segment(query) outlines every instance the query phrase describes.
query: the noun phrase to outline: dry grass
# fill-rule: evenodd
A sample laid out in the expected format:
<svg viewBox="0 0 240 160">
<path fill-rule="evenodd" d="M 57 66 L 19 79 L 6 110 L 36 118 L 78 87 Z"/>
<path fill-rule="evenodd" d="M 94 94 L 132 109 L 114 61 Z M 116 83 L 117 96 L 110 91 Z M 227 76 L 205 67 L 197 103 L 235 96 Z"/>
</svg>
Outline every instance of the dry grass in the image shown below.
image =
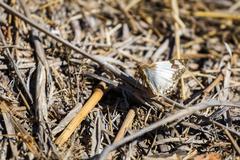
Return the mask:
<svg viewBox="0 0 240 160">
<path fill-rule="evenodd" d="M 100 0 L 40 1 L 11 0 L 7 3 L 13 10 L 0 1 L 0 107 L 1 113 L 0 120 L 0 159 L 7 159 L 20 157 L 20 159 L 88 159 L 92 158 L 123 159 L 199 159 L 238 159 L 240 154 L 239 144 L 240 128 L 239 123 L 240 103 L 240 50 L 239 46 L 240 2 L 232 0 L 211 1 L 207 0 L 191 1 L 176 0 L 150 1 L 137 0 L 127 1 Z M 144 63 L 150 63 L 178 58 L 188 59 L 187 71 L 181 78 L 174 94 L 168 96 L 150 97 L 137 68 Z M 100 82 L 104 87 L 98 87 Z"/>
</svg>

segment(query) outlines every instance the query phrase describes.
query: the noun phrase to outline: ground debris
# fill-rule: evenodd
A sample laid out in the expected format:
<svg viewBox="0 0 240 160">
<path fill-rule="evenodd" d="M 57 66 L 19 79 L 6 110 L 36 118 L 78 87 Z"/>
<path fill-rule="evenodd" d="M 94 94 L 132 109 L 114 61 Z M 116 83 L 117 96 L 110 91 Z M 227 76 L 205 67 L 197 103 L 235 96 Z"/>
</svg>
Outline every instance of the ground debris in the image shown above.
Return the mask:
<svg viewBox="0 0 240 160">
<path fill-rule="evenodd" d="M 240 49 L 239 44 L 240 2 L 232 0 L 211 1 L 207 0 L 192 1 L 176 0 L 147 0 L 118 1 L 108 0 L 77 0 L 65 1 L 57 0 L 47 1 L 5 0 L 0 2 L 0 144 L 1 148 L 0 159 L 31 159 L 35 158 L 50 159 L 87 159 L 91 158 L 124 159 L 219 160 L 224 159 L 240 159 L 240 149 L 239 144 L 240 128 L 239 124 L 240 118 Z M 170 63 L 171 59 L 186 59 L 186 70 L 182 75 L 177 75 L 178 82 L 173 82 L 170 75 L 178 69 L 176 64 Z M 157 95 L 151 91 L 157 79 L 157 83 L 174 84 L 170 95 Z M 155 72 L 154 68 L 158 61 L 168 61 L 172 68 L 163 66 L 163 73 Z M 151 74 L 142 76 L 141 69 L 143 65 L 148 67 Z M 9 9 L 5 4 L 11 6 L 14 10 Z M 24 19 L 19 13 L 29 18 Z M 160 73 L 156 75 L 151 73 Z"/>
</svg>

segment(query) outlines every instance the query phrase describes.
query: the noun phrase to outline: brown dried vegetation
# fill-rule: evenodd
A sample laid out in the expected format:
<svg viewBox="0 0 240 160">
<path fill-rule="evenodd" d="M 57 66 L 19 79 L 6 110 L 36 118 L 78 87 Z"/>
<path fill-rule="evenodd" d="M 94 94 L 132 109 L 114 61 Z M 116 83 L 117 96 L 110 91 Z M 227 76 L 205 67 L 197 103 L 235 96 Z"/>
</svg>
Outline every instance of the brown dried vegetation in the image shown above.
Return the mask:
<svg viewBox="0 0 240 160">
<path fill-rule="evenodd" d="M 240 3 L 236 0 L 220 0 L 216 1 L 204 0 L 195 1 L 173 0 L 134 0 L 130 1 L 100 0 L 78 0 L 64 1 L 60 0 L 42 1 L 11 0 L 7 1 L 0 0 L 0 149 L 0 159 L 93 159 L 175 159 L 215 160 L 224 159 L 239 159 L 240 116 L 240 44 Z M 138 71 L 140 65 L 171 59 L 188 59 L 187 70 L 181 78 L 175 92 L 170 96 L 152 97 L 143 83 Z"/>
</svg>

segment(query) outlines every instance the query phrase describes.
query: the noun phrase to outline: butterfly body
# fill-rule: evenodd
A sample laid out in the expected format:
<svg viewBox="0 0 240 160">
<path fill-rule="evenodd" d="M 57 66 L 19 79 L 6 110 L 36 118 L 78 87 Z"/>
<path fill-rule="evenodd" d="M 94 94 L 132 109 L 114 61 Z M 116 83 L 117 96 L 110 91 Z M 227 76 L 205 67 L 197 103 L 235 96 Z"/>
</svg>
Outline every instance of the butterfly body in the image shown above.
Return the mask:
<svg viewBox="0 0 240 160">
<path fill-rule="evenodd" d="M 140 69 L 144 81 L 151 90 L 154 95 L 158 95 L 162 94 L 167 95 L 171 94 L 174 89 L 176 88 L 178 80 L 180 79 L 181 75 L 185 72 L 186 68 L 185 66 L 186 62 L 186 60 L 178 59 L 175 60 L 163 61 L 152 63 L 154 64 L 146 65 L 146 64 L 141 66 Z"/>
</svg>

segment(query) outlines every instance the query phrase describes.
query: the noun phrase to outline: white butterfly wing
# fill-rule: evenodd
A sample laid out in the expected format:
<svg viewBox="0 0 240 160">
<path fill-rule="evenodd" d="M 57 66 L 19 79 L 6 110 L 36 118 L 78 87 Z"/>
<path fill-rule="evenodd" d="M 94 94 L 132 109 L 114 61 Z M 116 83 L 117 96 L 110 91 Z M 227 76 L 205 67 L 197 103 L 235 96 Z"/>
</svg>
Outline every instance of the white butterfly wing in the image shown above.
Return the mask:
<svg viewBox="0 0 240 160">
<path fill-rule="evenodd" d="M 156 62 L 153 67 L 145 67 L 143 70 L 147 83 L 151 89 L 154 93 L 155 94 L 159 94 L 157 93 L 163 94 L 167 94 L 176 86 L 177 82 L 181 75 L 185 70 L 185 68 L 183 64 L 178 60 L 173 60 L 169 61 Z"/>
</svg>

